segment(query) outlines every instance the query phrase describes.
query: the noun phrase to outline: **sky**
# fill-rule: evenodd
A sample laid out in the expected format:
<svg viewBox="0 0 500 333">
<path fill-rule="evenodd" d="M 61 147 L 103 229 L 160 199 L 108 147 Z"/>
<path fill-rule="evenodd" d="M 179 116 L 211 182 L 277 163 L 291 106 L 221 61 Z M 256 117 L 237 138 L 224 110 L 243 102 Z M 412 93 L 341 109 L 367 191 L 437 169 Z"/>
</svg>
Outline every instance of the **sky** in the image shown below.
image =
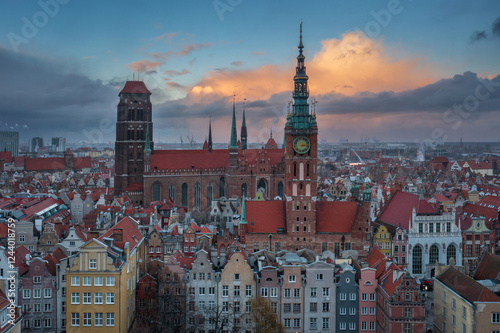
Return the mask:
<svg viewBox="0 0 500 333">
<path fill-rule="evenodd" d="M 290 0 L 262 1 L 236 0 L 145 1 L 13 0 L 1 4 L 0 20 L 0 130 L 19 130 L 21 142 L 33 137 L 66 137 L 68 142 L 91 144 L 114 141 L 118 95 L 127 80 L 143 80 L 152 93 L 154 132 L 154 142 L 177 142 L 189 136 L 202 143 L 208 135 L 208 122 L 211 115 L 214 142 L 229 143 L 233 94 L 235 94 L 238 128 L 245 103 L 249 142 L 266 142 L 271 132 L 280 143 L 293 84 L 301 22 L 311 102 L 315 101 L 320 140 L 334 143 L 347 138 L 350 142 L 378 141 L 389 142 L 411 142 L 498 141 L 500 124 L 500 2 L 495 0 L 384 1 L 318 1 L 310 2 Z"/>
</svg>

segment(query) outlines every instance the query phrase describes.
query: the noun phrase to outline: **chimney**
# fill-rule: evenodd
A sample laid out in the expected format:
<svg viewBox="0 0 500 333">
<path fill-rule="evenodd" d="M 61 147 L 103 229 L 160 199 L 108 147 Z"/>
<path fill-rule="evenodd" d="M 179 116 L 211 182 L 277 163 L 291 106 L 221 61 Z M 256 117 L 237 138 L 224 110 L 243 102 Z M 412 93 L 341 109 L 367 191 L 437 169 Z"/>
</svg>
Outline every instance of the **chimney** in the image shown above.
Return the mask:
<svg viewBox="0 0 500 333">
<path fill-rule="evenodd" d="M 117 242 L 123 242 L 123 229 L 121 228 L 114 228 L 113 231 L 112 238 Z"/>
<path fill-rule="evenodd" d="M 88 240 L 92 239 L 96 239 L 100 236 L 98 231 L 94 230 L 88 232 Z"/>
</svg>

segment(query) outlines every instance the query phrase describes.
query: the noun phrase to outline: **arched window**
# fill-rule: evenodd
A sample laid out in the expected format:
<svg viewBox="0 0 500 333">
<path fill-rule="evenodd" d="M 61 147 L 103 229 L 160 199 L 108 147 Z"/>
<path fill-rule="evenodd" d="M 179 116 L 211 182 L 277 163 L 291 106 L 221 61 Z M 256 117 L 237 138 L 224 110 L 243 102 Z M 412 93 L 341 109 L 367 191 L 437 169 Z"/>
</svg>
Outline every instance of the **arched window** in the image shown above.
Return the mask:
<svg viewBox="0 0 500 333">
<path fill-rule="evenodd" d="M 161 185 L 158 183 L 154 183 L 153 186 L 153 201 L 160 201 L 161 199 Z"/>
<path fill-rule="evenodd" d="M 453 258 L 456 265 L 456 249 L 454 245 L 452 244 L 450 244 L 447 249 L 447 262 L 448 266 L 450 263 L 450 259 Z"/>
<path fill-rule="evenodd" d="M 280 181 L 278 184 L 278 196 L 280 196 L 283 200 L 284 198 L 284 187 L 283 182 Z"/>
<path fill-rule="evenodd" d="M 129 160 L 133 160 L 133 152 L 130 152 L 129 155 Z"/>
<path fill-rule="evenodd" d="M 298 164 L 294 163 L 294 177 L 298 176 L 297 175 L 297 165 Z"/>
<path fill-rule="evenodd" d="M 304 178 L 304 164 L 301 162 L 299 165 L 299 180 L 303 180 Z"/>
<path fill-rule="evenodd" d="M 220 197 L 224 197 L 225 195 L 225 179 L 226 178 L 222 177 L 220 179 L 219 187 L 220 185 L 219 194 L 220 192 Z"/>
<path fill-rule="evenodd" d="M 258 190 L 260 190 L 266 197 L 267 193 L 267 184 L 265 180 L 264 179 L 260 179 L 258 183 L 258 187 L 257 185 Z"/>
<path fill-rule="evenodd" d="M 437 260 L 438 263 L 439 261 L 439 249 L 437 244 L 435 244 L 430 247 L 429 256 L 429 264 L 435 264 Z"/>
<path fill-rule="evenodd" d="M 307 163 L 306 170 L 306 176 L 309 177 L 310 177 L 310 165 L 311 164 Z"/>
<path fill-rule="evenodd" d="M 187 183 L 183 183 L 182 186 L 182 205 L 183 207 L 187 207 L 188 205 L 188 187 Z"/>
<path fill-rule="evenodd" d="M 210 182 L 207 186 L 207 208 L 210 209 L 213 198 L 213 186 Z"/>
<path fill-rule="evenodd" d="M 297 196 L 297 184 L 294 183 L 292 186 L 292 194 L 293 196 Z"/>
<path fill-rule="evenodd" d="M 200 183 L 196 183 L 195 186 L 195 203 L 194 203 L 196 208 L 200 209 L 201 207 L 201 187 Z"/>
<path fill-rule="evenodd" d="M 311 188 L 310 184 L 306 184 L 306 196 L 311 196 Z"/>
<path fill-rule="evenodd" d="M 241 196 L 245 195 L 246 198 L 247 196 L 247 184 L 245 183 L 244 182 L 241 186 Z"/>
<path fill-rule="evenodd" d="M 138 153 L 138 160 L 141 160 L 142 158 L 142 157 L 141 153 Z"/>
<path fill-rule="evenodd" d="M 416 245 L 413 249 L 412 260 L 412 274 L 422 274 L 422 248 L 420 245 Z"/>
<path fill-rule="evenodd" d="M 175 202 L 175 187 L 172 183 L 170 186 L 169 184 L 169 196 L 171 199 L 171 200 Z"/>
</svg>

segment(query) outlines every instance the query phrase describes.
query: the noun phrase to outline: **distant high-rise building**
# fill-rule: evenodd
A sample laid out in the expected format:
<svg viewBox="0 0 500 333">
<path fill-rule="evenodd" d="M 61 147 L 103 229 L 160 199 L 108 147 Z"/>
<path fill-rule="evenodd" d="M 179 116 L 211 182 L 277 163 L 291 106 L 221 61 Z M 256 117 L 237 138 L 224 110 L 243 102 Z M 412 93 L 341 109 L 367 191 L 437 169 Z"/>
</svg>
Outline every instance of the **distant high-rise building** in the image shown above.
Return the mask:
<svg viewBox="0 0 500 333">
<path fill-rule="evenodd" d="M 19 132 L 7 131 L 0 131 L 0 151 L 10 151 L 12 154 L 12 156 L 18 156 L 19 152 Z"/>
<path fill-rule="evenodd" d="M 425 161 L 425 144 L 423 142 L 419 142 L 417 146 L 417 160 L 418 162 L 422 162 Z"/>
<path fill-rule="evenodd" d="M 52 140 L 51 151 L 54 152 L 65 152 L 65 150 L 66 138 L 62 137 L 53 137 Z"/>
<path fill-rule="evenodd" d="M 37 152 L 38 150 L 38 148 L 44 147 L 44 145 L 43 138 L 39 137 L 33 137 L 31 140 L 30 148 L 30 152 Z"/>
</svg>

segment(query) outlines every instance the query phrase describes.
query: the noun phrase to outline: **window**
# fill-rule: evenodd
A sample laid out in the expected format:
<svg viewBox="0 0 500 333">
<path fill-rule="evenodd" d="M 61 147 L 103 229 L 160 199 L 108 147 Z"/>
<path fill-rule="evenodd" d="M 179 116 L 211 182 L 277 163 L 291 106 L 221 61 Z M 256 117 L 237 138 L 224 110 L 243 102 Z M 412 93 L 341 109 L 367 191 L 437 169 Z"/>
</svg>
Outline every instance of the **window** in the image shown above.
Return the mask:
<svg viewBox="0 0 500 333">
<path fill-rule="evenodd" d="M 354 301 L 356 300 L 356 293 L 350 293 L 349 296 L 349 300 Z"/>
<path fill-rule="evenodd" d="M 41 283 L 41 276 L 34 276 L 33 279 L 33 283 Z"/>
<path fill-rule="evenodd" d="M 339 325 L 340 330 L 346 330 L 346 323 L 345 322 L 341 322 Z"/>
<path fill-rule="evenodd" d="M 291 327 L 291 319 L 289 318 L 285 318 L 284 321 L 284 326 L 287 327 Z"/>
<path fill-rule="evenodd" d="M 413 248 L 413 258 L 412 273 L 415 274 L 422 274 L 422 247 L 419 245 L 418 245 Z"/>
<path fill-rule="evenodd" d="M 251 301 L 247 301 L 245 304 L 245 309 L 246 313 L 250 313 L 252 308 L 251 303 Z"/>
<path fill-rule="evenodd" d="M 340 300 L 346 300 L 346 293 L 340 293 Z"/>
<path fill-rule="evenodd" d="M 467 311 L 465 306 L 462 306 L 462 316 L 465 320 L 467 316 Z"/>
<path fill-rule="evenodd" d="M 284 303 L 284 312 L 286 313 L 290 313 L 291 311 L 291 303 Z"/>
<path fill-rule="evenodd" d="M 462 326 L 462 333 L 466 333 L 467 331 L 466 326 L 467 325 L 463 323 Z"/>
<path fill-rule="evenodd" d="M 296 276 L 294 275 L 289 275 L 288 277 L 289 283 L 295 283 L 296 281 Z"/>
<path fill-rule="evenodd" d="M 366 331 L 367 329 L 367 322 L 363 321 L 362 323 L 361 321 L 361 329 L 362 331 Z"/>
<path fill-rule="evenodd" d="M 83 303 L 81 304 L 91 304 L 91 293 L 83 293 L 83 298 L 82 296 Z"/>
<path fill-rule="evenodd" d="M 71 293 L 71 304 L 79 304 L 80 302 L 80 293 Z"/>
<path fill-rule="evenodd" d="M 51 326 L 51 319 L 44 319 L 44 327 L 46 328 L 50 328 Z"/>
<path fill-rule="evenodd" d="M 396 245 L 394 247 L 394 252 L 397 253 L 399 252 L 399 247 L 400 246 Z M 366 322 L 365 323 L 366 325 Z"/>
<path fill-rule="evenodd" d="M 240 274 L 236 273 L 235 275 L 234 273 L 234 279 L 235 281 L 239 281 L 240 279 Z"/>
<path fill-rule="evenodd" d="M 115 324 L 115 318 L 114 313 L 106 313 L 106 326 L 114 326 Z"/>
<path fill-rule="evenodd" d="M 97 304 L 103 304 L 103 293 L 101 292 L 99 292 L 94 294 L 94 303 Z"/>
<path fill-rule="evenodd" d="M 34 289 L 33 292 L 33 298 L 41 298 L 41 289 Z"/>
<path fill-rule="evenodd" d="M 371 331 L 375 331 L 375 322 L 371 321 L 373 322 L 369 322 L 369 330 Z M 407 332 L 410 333 L 410 331 Z"/>
<path fill-rule="evenodd" d="M 356 308 L 352 307 L 350 308 L 349 309 L 349 314 L 352 315 L 356 315 Z"/>
<path fill-rule="evenodd" d="M 375 293 L 370 293 L 369 296 L 369 300 L 371 301 L 375 301 Z"/>
<path fill-rule="evenodd" d="M 78 313 L 72 313 L 71 316 L 71 326 L 79 326 L 80 324 L 80 314 Z"/>
<path fill-rule="evenodd" d="M 106 304 L 114 304 L 115 302 L 115 293 L 106 293 Z"/>
<path fill-rule="evenodd" d="M 89 259 L 89 269 L 97 269 L 97 259 Z"/>
<path fill-rule="evenodd" d="M 235 313 L 239 313 L 240 311 L 240 303 L 239 301 L 235 301 L 234 304 L 234 311 Z"/>
<path fill-rule="evenodd" d="M 310 318 L 310 329 L 312 330 L 316 330 L 317 328 L 317 318 Z"/>
<path fill-rule="evenodd" d="M 94 320 L 94 325 L 97 326 L 103 326 L 103 313 L 95 313 Z"/>
<path fill-rule="evenodd" d="M 297 328 L 301 327 L 301 323 L 300 325 L 301 320 L 298 318 L 294 318 L 293 321 L 293 327 L 296 328 Z"/>
<path fill-rule="evenodd" d="M 31 290 L 29 289 L 24 289 L 23 292 L 23 299 L 30 299 L 31 297 Z"/>
<path fill-rule="evenodd" d="M 368 299 L 368 297 L 367 293 L 362 293 L 362 299 L 360 300 L 365 301 L 369 300 Z"/>
<path fill-rule="evenodd" d="M 52 289 L 48 288 L 45 288 L 44 291 L 44 298 L 51 298 L 52 296 Z"/>
<path fill-rule="evenodd" d="M 80 284 L 80 277 L 78 276 L 72 276 L 71 279 L 71 286 L 79 286 Z"/>
<path fill-rule="evenodd" d="M 52 311 L 51 306 L 53 304 L 49 303 L 45 303 L 44 306 L 44 312 L 50 312 Z"/>
<path fill-rule="evenodd" d="M 450 259 L 453 258 L 453 259 L 456 264 L 456 249 L 454 245 L 452 244 L 450 244 L 447 249 L 447 264 L 450 264 Z"/>
<path fill-rule="evenodd" d="M 405 323 L 404 329 L 404 333 L 411 333 L 411 323 Z"/>
<path fill-rule="evenodd" d="M 349 325 L 349 330 L 356 330 L 356 323 L 352 322 L 350 322 Z"/>
<path fill-rule="evenodd" d="M 310 303 L 310 312 L 317 312 L 317 303 Z"/>
<path fill-rule="evenodd" d="M 411 301 L 411 294 L 409 293 L 405 293 L 405 301 Z"/>
<path fill-rule="evenodd" d="M 226 313 L 229 311 L 229 303 L 228 301 L 224 301 L 222 307 L 222 311 Z"/>
<path fill-rule="evenodd" d="M 310 291 L 310 296 L 313 297 L 317 297 L 317 289 L 316 287 L 312 287 Z"/>
<path fill-rule="evenodd" d="M 446 302 L 446 293 L 447 292 L 443 291 L 442 296 L 442 301 L 445 302 Z"/>
<path fill-rule="evenodd" d="M 322 273 L 318 274 L 316 274 L 316 280 L 320 281 L 324 279 L 324 277 Z"/>
<path fill-rule="evenodd" d="M 326 317 L 327 318 L 322 318 L 322 328 L 325 329 L 329 329 L 330 327 L 330 318 Z"/>
<path fill-rule="evenodd" d="M 340 310 L 340 315 L 346 315 L 347 312 L 345 307 L 341 307 Z"/>
<path fill-rule="evenodd" d="M 330 288 L 326 287 L 325 286 L 322 290 L 322 296 L 325 297 L 329 297 L 330 295 Z"/>
<path fill-rule="evenodd" d="M 323 302 L 322 305 L 323 312 L 329 312 L 330 310 L 330 303 L 328 302 Z"/>
<path fill-rule="evenodd" d="M 82 282 L 82 286 L 89 286 L 93 285 L 91 283 L 91 277 L 89 276 L 84 276 Z"/>
<path fill-rule="evenodd" d="M 411 316 L 411 308 L 405 308 L 405 316 L 406 318 L 410 318 Z"/>
<path fill-rule="evenodd" d="M 493 312 L 491 315 L 491 322 L 494 323 L 500 323 L 500 312 Z"/>
<path fill-rule="evenodd" d="M 375 307 L 370 307 L 369 310 L 369 314 L 371 315 L 375 315 Z"/>
<path fill-rule="evenodd" d="M 101 276 L 95 276 L 94 279 L 94 285 L 97 286 L 103 286 L 103 277 Z"/>
<path fill-rule="evenodd" d="M 106 286 L 114 286 L 115 284 L 115 277 L 113 276 L 107 276 L 106 279 Z"/>
<path fill-rule="evenodd" d="M 294 303 L 293 306 L 293 312 L 296 313 L 300 313 L 301 309 L 301 304 L 299 303 Z"/>
<path fill-rule="evenodd" d="M 361 310 L 361 314 L 363 315 L 367 315 L 368 314 L 367 307 L 362 307 Z"/>
<path fill-rule="evenodd" d="M 204 287 L 200 287 L 199 290 L 199 295 L 205 295 L 205 288 Z"/>
<path fill-rule="evenodd" d="M 39 303 L 35 303 L 34 306 L 34 312 L 41 312 L 41 304 Z"/>
<path fill-rule="evenodd" d="M 300 297 L 300 293 L 301 289 L 299 288 L 294 288 L 294 298 L 298 298 Z"/>
<path fill-rule="evenodd" d="M 205 280 L 205 273 L 199 273 L 199 280 Z"/>
<path fill-rule="evenodd" d="M 278 289 L 279 288 L 273 287 L 271 288 L 270 289 L 270 297 L 277 297 Z"/>
<path fill-rule="evenodd" d="M 92 318 L 91 313 L 83 313 L 83 326 L 91 326 L 91 320 Z"/>
<path fill-rule="evenodd" d="M 240 295 L 240 286 L 236 285 L 235 287 L 234 285 L 234 296 L 239 297 Z"/>
<path fill-rule="evenodd" d="M 285 288 L 284 291 L 284 297 L 286 298 L 290 298 L 291 296 L 291 289 L 289 288 Z"/>
<path fill-rule="evenodd" d="M 222 296 L 224 297 L 228 297 L 229 295 L 229 286 L 227 285 L 223 285 L 222 288 Z"/>
<path fill-rule="evenodd" d="M 215 287 L 209 287 L 209 295 L 215 295 Z"/>
<path fill-rule="evenodd" d="M 456 301 L 453 297 L 452 299 L 452 310 L 455 311 L 456 309 Z"/>
<path fill-rule="evenodd" d="M 452 314 L 452 326 L 455 327 L 456 325 L 456 318 L 454 314 Z"/>
<path fill-rule="evenodd" d="M 20 243 L 21 242 L 25 242 L 25 235 L 20 235 L 19 238 Z"/>
</svg>

